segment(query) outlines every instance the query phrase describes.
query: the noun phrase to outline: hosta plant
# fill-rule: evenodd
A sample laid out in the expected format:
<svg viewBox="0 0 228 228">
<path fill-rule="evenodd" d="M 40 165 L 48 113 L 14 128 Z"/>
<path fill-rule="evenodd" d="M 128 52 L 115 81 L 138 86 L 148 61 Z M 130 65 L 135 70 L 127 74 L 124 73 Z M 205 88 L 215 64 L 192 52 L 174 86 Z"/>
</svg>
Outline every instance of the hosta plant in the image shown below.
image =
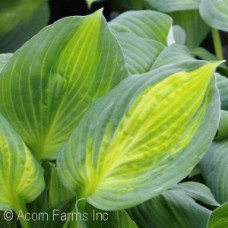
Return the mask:
<svg viewBox="0 0 228 228">
<path fill-rule="evenodd" d="M 91 15 L 83 17 L 78 16 L 65 18 L 45 28 L 31 39 L 13 54 L 0 54 L 0 208 L 1 212 L 0 223 L 1 227 L 28 227 L 157 227 L 169 227 L 172 216 L 174 227 L 190 227 L 198 223 L 199 227 L 214 226 L 226 206 L 222 206 L 212 213 L 214 209 L 227 200 L 227 196 L 213 195 L 217 190 L 210 175 L 206 181 L 211 190 L 206 185 L 193 181 L 195 166 L 201 161 L 199 166 L 203 176 L 207 177 L 207 171 L 202 170 L 209 164 L 205 160 L 210 154 L 211 144 L 221 123 L 220 99 L 225 103 L 227 98 L 219 94 L 218 83 L 225 79 L 214 71 L 223 62 L 213 61 L 197 60 L 192 57 L 187 47 L 178 44 L 173 35 L 172 19 L 168 15 L 150 10 L 126 12 L 107 24 L 100 10 Z"/>
</svg>

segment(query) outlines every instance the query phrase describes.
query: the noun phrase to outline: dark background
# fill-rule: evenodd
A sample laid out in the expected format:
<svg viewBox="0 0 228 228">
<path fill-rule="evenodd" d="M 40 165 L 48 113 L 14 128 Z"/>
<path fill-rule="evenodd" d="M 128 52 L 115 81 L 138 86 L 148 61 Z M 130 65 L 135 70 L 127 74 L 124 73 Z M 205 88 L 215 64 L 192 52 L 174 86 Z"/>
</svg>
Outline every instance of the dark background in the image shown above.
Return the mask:
<svg viewBox="0 0 228 228">
<path fill-rule="evenodd" d="M 113 8 L 110 4 L 111 1 L 105 1 L 97 2 L 93 3 L 91 9 L 88 9 L 87 5 L 85 0 L 49 0 L 50 10 L 50 17 L 49 24 L 50 24 L 59 19 L 67 16 L 71 16 L 80 15 L 82 16 L 90 14 L 99 9 L 102 7 L 104 8 L 103 13 L 106 18 L 108 21 L 113 17 L 112 12 Z M 208 35 L 204 41 L 200 46 L 204 47 L 211 52 L 214 53 L 214 51 L 212 39 L 210 34 L 208 34 Z M 223 45 L 223 51 L 225 55 L 226 59 L 228 56 L 228 37 L 227 33 L 221 32 L 221 37 Z"/>
<path fill-rule="evenodd" d="M 86 0 L 51 0 L 49 1 L 50 9 L 50 14 L 51 12 L 49 23 L 50 24 L 59 19 L 63 17 L 69 16 L 82 15 L 82 16 L 87 15 L 93 12 L 102 7 L 104 7 L 104 14 L 107 20 L 108 19 L 109 21 L 110 7 L 108 3 L 109 2 L 97 2 L 92 5 L 91 9 L 88 9 L 87 5 L 85 1 Z"/>
</svg>

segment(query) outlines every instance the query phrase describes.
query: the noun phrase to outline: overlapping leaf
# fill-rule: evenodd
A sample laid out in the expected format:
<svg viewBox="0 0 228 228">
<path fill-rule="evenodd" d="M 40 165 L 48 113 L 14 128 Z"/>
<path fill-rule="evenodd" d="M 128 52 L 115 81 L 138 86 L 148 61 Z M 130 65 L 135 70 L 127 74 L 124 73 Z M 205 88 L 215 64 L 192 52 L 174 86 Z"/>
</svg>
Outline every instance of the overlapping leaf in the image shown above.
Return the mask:
<svg viewBox="0 0 228 228">
<path fill-rule="evenodd" d="M 174 44 L 170 46 L 165 48 L 160 54 L 155 61 L 152 66 L 151 69 L 157 69 L 155 68 L 165 67 L 165 68 L 169 66 L 170 68 L 175 67 L 180 70 L 190 70 L 194 67 L 198 67 L 201 66 L 207 62 L 194 59 L 190 53 L 188 48 L 186 46 Z"/>
<path fill-rule="evenodd" d="M 41 193 L 44 188 L 43 172 L 41 167 L 32 155 L 21 139 L 10 125 L 2 115 L 0 115 L 0 210 L 9 209 L 13 209 L 17 212 L 23 208 L 25 203 L 33 201 Z"/>
<path fill-rule="evenodd" d="M 222 141 L 217 142 L 213 142 L 211 146 L 209 151 L 200 163 L 200 168 L 204 179 L 207 185 L 211 190 L 215 197 L 220 203 L 224 203 L 228 201 L 228 190 L 227 192 L 228 186 L 228 165 L 227 167 L 228 161 L 228 141 L 227 139 Z"/>
<path fill-rule="evenodd" d="M 228 31 L 228 4 L 227 0 L 202 0 L 199 7 L 202 18 L 204 19 L 207 24 L 214 28 L 225 31 Z"/>
<path fill-rule="evenodd" d="M 49 17 L 49 9 L 48 5 L 47 0 L 35 0 L 31 1 L 25 0 L 17 1 L 1 0 L 0 5 L 0 53 L 6 52 L 10 52 L 14 51 L 19 47 L 26 41 L 34 35 L 43 27 L 47 24 Z"/>
<path fill-rule="evenodd" d="M 218 204 L 211 193 L 209 189 L 205 186 L 201 184 L 193 182 L 188 182 L 179 184 L 172 189 L 136 207 L 129 210 L 128 211 L 131 216 L 136 222 L 139 227 L 148 228 L 156 228 L 160 227 L 165 228 L 170 228 L 171 224 L 173 228 L 190 227 L 205 228 L 206 226 L 211 212 L 206 208 L 200 205 L 199 202 L 208 205 L 212 205 L 217 206 Z"/>
<path fill-rule="evenodd" d="M 215 139 L 215 141 L 223 140 L 224 139 L 228 139 L 228 111 L 222 110 L 221 111 L 219 125 L 217 133 Z"/>
<path fill-rule="evenodd" d="M 115 19 L 109 23 L 109 26 L 117 38 L 122 48 L 126 65 L 130 75 L 144 73 L 149 71 L 152 65 L 160 53 L 170 41 L 169 38 L 170 31 L 172 31 L 172 20 L 169 16 L 155 11 L 147 10 L 142 10 L 140 11 L 132 11 L 124 13 L 119 16 Z"/>
<path fill-rule="evenodd" d="M 13 54 L 7 53 L 9 54 L 0 54 L 0 73 L 6 64 L 7 63 L 8 63 Z"/>
<path fill-rule="evenodd" d="M 114 33 L 125 32 L 126 32 L 130 33 L 139 37 L 148 39 L 155 40 L 162 43 L 162 44 L 167 45 L 167 37 L 172 24 L 172 19 L 167 15 L 163 14 L 159 12 L 148 10 L 142 10 L 140 11 L 129 11 L 122 14 L 115 19 L 110 22 L 109 26 Z"/>
<path fill-rule="evenodd" d="M 174 25 L 173 28 L 173 33 L 174 39 L 177 44 L 184 45 L 186 41 L 186 34 L 184 30 L 181 26 L 177 25 Z"/>
<path fill-rule="evenodd" d="M 27 144 L 37 159 L 55 159 L 58 152 L 65 141 L 93 100 L 107 92 L 126 76 L 127 76 L 121 50 L 115 38 L 109 30 L 100 10 L 92 15 L 85 17 L 71 17 L 63 19 L 44 29 L 15 53 L 13 57 L 1 73 L 0 94 L 0 110 L 14 127 Z"/>
<path fill-rule="evenodd" d="M 209 220 L 208 227 L 209 228 L 221 228 L 219 227 L 223 228 L 228 227 L 228 203 L 226 203 L 224 204 L 212 212 L 212 213 Z"/>
<path fill-rule="evenodd" d="M 176 11 L 169 14 L 173 19 L 175 24 L 179 25 L 185 30 L 186 34 L 186 45 L 191 49 L 196 47 L 201 44 L 201 43 L 209 32 L 209 26 L 204 22 L 199 13 L 198 9 L 196 10 L 189 10 L 185 11 L 185 10 L 180 11 Z"/>
<path fill-rule="evenodd" d="M 131 77 L 121 83 L 109 93 L 95 103 L 85 115 L 58 157 L 57 167 L 62 180 L 68 188 L 76 192 L 79 198 L 86 198 L 92 205 L 101 209 L 112 210 L 127 208 L 142 202 L 172 186 L 186 176 L 199 161 L 207 150 L 217 130 L 219 115 L 219 105 L 218 94 L 211 80 L 216 63 L 210 63 L 189 72 L 177 72 L 170 75 L 171 67 L 154 70 L 145 75 Z"/>
<path fill-rule="evenodd" d="M 50 165 L 50 173 L 49 188 L 49 192 L 48 190 L 49 196 L 48 198 L 49 202 L 49 206 L 52 207 L 53 207 L 57 205 L 74 197 L 74 194 L 64 187 L 60 181 L 56 171 L 56 169 L 54 166 Z"/>
</svg>

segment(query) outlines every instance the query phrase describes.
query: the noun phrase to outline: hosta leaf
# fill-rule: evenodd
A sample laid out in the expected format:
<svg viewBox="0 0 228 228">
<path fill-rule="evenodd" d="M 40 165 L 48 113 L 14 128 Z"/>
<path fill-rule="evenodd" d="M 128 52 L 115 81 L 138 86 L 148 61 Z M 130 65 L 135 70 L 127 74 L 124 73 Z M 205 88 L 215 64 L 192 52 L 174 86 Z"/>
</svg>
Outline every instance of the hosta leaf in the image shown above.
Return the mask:
<svg viewBox="0 0 228 228">
<path fill-rule="evenodd" d="M 38 219 L 35 223 L 33 227 L 36 228 L 54 228 L 61 227 L 68 228 L 68 226 L 64 226 L 66 222 L 67 219 L 71 219 L 70 214 L 68 217 L 68 213 L 71 213 L 74 207 L 75 201 L 74 197 L 73 199 L 68 200 L 61 203 L 57 205 L 54 206 L 56 207 L 51 207 L 44 211 L 40 211 L 37 213 L 43 213 L 43 215 L 42 219 Z M 71 228 L 80 228 L 76 226 L 74 227 Z"/>
<path fill-rule="evenodd" d="M 117 33 L 117 38 L 122 48 L 125 61 L 127 69 L 128 69 L 129 75 L 146 73 L 146 72 L 150 71 L 151 67 L 156 60 L 157 58 L 165 47 L 166 46 L 157 41 L 143 38 L 133 35 L 129 33 Z"/>
<path fill-rule="evenodd" d="M 198 9 L 200 0 L 158 0 L 160 1 L 154 0 L 145 0 L 146 3 L 153 8 L 154 8 L 160 11 L 165 12 L 170 12 L 182 10 L 187 10 Z"/>
<path fill-rule="evenodd" d="M 120 211 L 103 211 L 96 208 L 87 203 L 86 203 L 83 209 L 84 210 L 78 210 L 77 206 L 76 208 L 76 212 L 82 214 L 81 218 L 84 214 L 84 220 L 80 221 L 84 226 L 84 227 L 103 228 L 109 227 L 110 228 L 137 228 L 136 224 L 135 223 L 124 210 Z"/>
<path fill-rule="evenodd" d="M 14 51 L 22 45 L 26 41 L 34 35 L 43 27 L 47 24 L 49 17 L 49 9 L 48 4 L 46 0 L 35 0 L 31 1 L 25 0 L 18 1 L 12 0 L 1 0 L 0 5 L 0 52 L 10 52 Z"/>
<path fill-rule="evenodd" d="M 186 44 L 190 49 L 197 47 L 204 39 L 208 33 L 209 31 L 209 27 L 203 20 L 200 15 L 198 10 L 189 10 L 185 11 L 179 11 L 173 12 L 169 14 L 173 19 L 174 20 L 174 24 L 180 25 L 184 30 L 186 34 Z"/>
<path fill-rule="evenodd" d="M 155 61 L 152 66 L 151 69 L 155 69 L 161 67 L 168 67 L 172 68 L 172 66 L 175 66 L 181 70 L 192 69 L 193 65 L 195 67 L 200 66 L 203 64 L 205 64 L 205 61 L 200 61 L 193 58 L 189 51 L 187 47 L 182 45 L 180 45 L 174 44 L 170 46 L 165 48 L 160 54 Z"/>
<path fill-rule="evenodd" d="M 203 203 L 207 205 L 215 206 L 219 206 L 220 205 L 216 200 L 210 190 L 207 186 L 200 183 L 188 181 L 189 182 L 184 182 L 174 186 L 173 190 L 179 191 L 183 191 L 184 193 L 192 198 L 197 201 Z"/>
<path fill-rule="evenodd" d="M 191 53 L 195 56 L 208 61 L 215 61 L 219 59 L 217 58 L 215 58 L 217 57 L 206 49 L 202 47 L 196 47 L 198 48 L 193 48 L 195 49 L 191 50 Z"/>
<path fill-rule="evenodd" d="M 56 167 L 55 167 L 52 165 L 50 165 L 50 172 L 49 189 L 48 194 L 49 192 L 49 206 L 52 207 L 56 206 L 56 205 L 68 200 L 69 198 L 73 198 L 74 196 L 74 194 L 67 189 L 63 185 L 59 179 L 59 177 L 56 171 Z"/>
<path fill-rule="evenodd" d="M 208 228 L 217 228 L 224 227 L 222 228 L 228 227 L 228 203 L 226 203 L 224 204 L 218 208 L 213 211 L 210 217 L 208 225 Z"/>
<path fill-rule="evenodd" d="M 105 93 L 117 84 L 121 79 L 127 75 L 124 64 L 121 50 L 115 38 L 109 30 L 105 20 L 101 14 L 101 10 L 87 17 L 71 17 L 63 19 L 44 29 L 15 53 L 10 61 L 1 73 L 0 94 L 0 110 L 14 127 L 22 137 L 33 153 L 38 159 L 55 159 L 58 152 L 65 141 L 93 100 Z"/>
<path fill-rule="evenodd" d="M 173 228 L 189 227 L 206 228 L 207 223 L 211 212 L 206 208 L 202 206 L 195 201 L 202 202 L 200 198 L 205 196 L 202 194 L 208 194 L 211 201 L 215 201 L 212 195 L 207 187 L 201 184 L 196 183 L 192 182 L 193 183 L 185 183 L 189 187 L 194 188 L 193 195 L 188 193 L 192 193 L 187 189 L 189 188 L 182 187 L 182 184 L 178 185 L 174 188 L 138 206 L 127 211 L 136 222 L 139 227 L 148 228 L 170 228 L 171 223 Z"/>
<path fill-rule="evenodd" d="M 226 139 L 228 139 L 228 111 L 222 110 L 221 111 L 219 125 L 217 133 L 215 139 L 216 141 Z"/>
<path fill-rule="evenodd" d="M 220 203 L 224 203 L 228 201 L 228 180 L 227 182 L 228 176 L 228 141 L 227 139 L 222 141 L 217 142 L 213 142 L 208 152 L 201 162 L 200 163 L 200 168 L 204 179 L 207 185 L 211 190 L 215 197 Z"/>
<path fill-rule="evenodd" d="M 33 201 L 41 193 L 44 188 L 43 172 L 41 167 L 32 155 L 28 149 L 12 127 L 9 124 L 4 117 L 0 114 L 0 210 L 8 209 L 12 209 L 17 212 L 22 209 L 24 204 Z"/>
<path fill-rule="evenodd" d="M 126 65 L 130 75 L 135 74 L 139 74 L 143 73 L 148 72 L 153 64 L 157 57 L 167 44 L 169 40 L 169 36 L 172 25 L 172 19 L 168 16 L 164 14 L 154 11 L 149 10 L 145 11 L 132 11 L 124 13 L 109 23 L 109 26 L 112 30 L 119 42 L 122 48 Z"/>
<path fill-rule="evenodd" d="M 155 70 L 143 75 L 131 77 L 121 83 L 109 93 L 95 103 L 85 115 L 58 157 L 57 165 L 60 176 L 65 185 L 77 193 L 78 198 L 86 198 L 90 204 L 104 210 L 113 210 L 127 208 L 140 203 L 158 194 L 177 183 L 188 174 L 199 161 L 207 150 L 217 130 L 219 115 L 219 104 L 217 91 L 211 80 L 214 69 L 218 63 L 209 63 L 190 72 L 179 72 L 169 75 L 170 67 Z"/>
<path fill-rule="evenodd" d="M 219 90 L 221 101 L 221 108 L 227 110 L 228 110 L 228 78 L 217 73 L 216 72 L 216 77 Z"/>
<path fill-rule="evenodd" d="M 129 11 L 122 14 L 110 22 L 109 21 L 109 26 L 114 34 L 119 33 L 126 33 L 126 32 L 137 36 L 143 38 L 149 39 L 161 42 L 162 44 L 167 45 L 167 42 L 169 31 L 172 27 L 172 18 L 167 15 L 159 12 L 148 10 L 142 10 L 140 11 Z"/>
<path fill-rule="evenodd" d="M 13 54 L 10 53 L 6 54 L 0 54 L 0 73 L 6 64 L 7 63 L 8 63 Z"/>
<path fill-rule="evenodd" d="M 199 7 L 202 18 L 204 19 L 207 24 L 214 28 L 225 31 L 228 31 L 228 4 L 227 0 L 202 0 Z"/>
<path fill-rule="evenodd" d="M 16 217 L 18 217 L 14 214 L 12 221 L 11 219 L 11 221 L 7 221 L 4 216 L 4 211 L 0 211 L 0 227 L 7 228 L 18 228 L 19 226 L 19 221 L 17 221 Z"/>
<path fill-rule="evenodd" d="M 178 25 L 174 25 L 173 27 L 173 31 L 174 39 L 177 44 L 184 45 L 186 41 L 186 34 L 182 27 Z"/>
</svg>

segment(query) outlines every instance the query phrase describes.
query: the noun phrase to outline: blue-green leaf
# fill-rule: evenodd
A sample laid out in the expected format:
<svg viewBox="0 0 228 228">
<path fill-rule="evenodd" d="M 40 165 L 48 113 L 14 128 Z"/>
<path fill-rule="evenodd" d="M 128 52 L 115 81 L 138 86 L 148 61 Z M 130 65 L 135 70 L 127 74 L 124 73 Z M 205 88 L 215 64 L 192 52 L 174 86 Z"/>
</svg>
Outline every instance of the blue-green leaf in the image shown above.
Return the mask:
<svg viewBox="0 0 228 228">
<path fill-rule="evenodd" d="M 145 0 L 146 3 L 151 7 L 163 12 L 170 12 L 182 10 L 187 10 L 198 9 L 199 5 L 199 4 L 201 0 L 158 0 Z"/>
<path fill-rule="evenodd" d="M 204 179 L 207 185 L 211 190 L 215 197 L 220 203 L 224 203 L 228 201 L 228 190 L 227 192 L 228 186 L 228 165 L 227 167 L 228 161 L 228 141 L 226 138 L 226 140 L 215 142 L 213 142 L 208 152 L 201 162 L 200 163 L 200 168 Z"/>
<path fill-rule="evenodd" d="M 149 199 L 174 185 L 190 173 L 193 168 L 207 151 L 217 130 L 219 118 L 219 97 L 212 78 L 215 67 L 219 63 L 209 63 L 201 67 L 188 72 L 180 72 L 174 71 L 172 75 L 170 67 L 154 70 L 147 74 L 130 77 L 122 82 L 110 92 L 95 102 L 82 119 L 59 155 L 57 162 L 58 171 L 63 182 L 70 189 L 76 192 L 78 198 L 86 198 L 88 202 L 94 206 L 104 210 L 114 210 L 128 208 Z"/>
<path fill-rule="evenodd" d="M 206 208 L 200 205 L 200 203 L 209 204 L 217 204 L 214 198 L 209 189 L 205 186 L 201 184 L 192 182 L 188 182 L 179 184 L 173 188 L 158 196 L 153 198 L 145 203 L 138 206 L 127 211 L 136 222 L 139 227 L 148 228 L 170 228 L 171 225 L 174 228 L 187 228 L 193 227 L 202 228 L 206 228 L 207 223 L 211 212 Z"/>
<path fill-rule="evenodd" d="M 202 0 L 199 7 L 200 13 L 202 17 L 205 21 L 207 24 L 216 29 L 217 29 L 228 32 L 228 4 L 227 0 Z"/>
</svg>

